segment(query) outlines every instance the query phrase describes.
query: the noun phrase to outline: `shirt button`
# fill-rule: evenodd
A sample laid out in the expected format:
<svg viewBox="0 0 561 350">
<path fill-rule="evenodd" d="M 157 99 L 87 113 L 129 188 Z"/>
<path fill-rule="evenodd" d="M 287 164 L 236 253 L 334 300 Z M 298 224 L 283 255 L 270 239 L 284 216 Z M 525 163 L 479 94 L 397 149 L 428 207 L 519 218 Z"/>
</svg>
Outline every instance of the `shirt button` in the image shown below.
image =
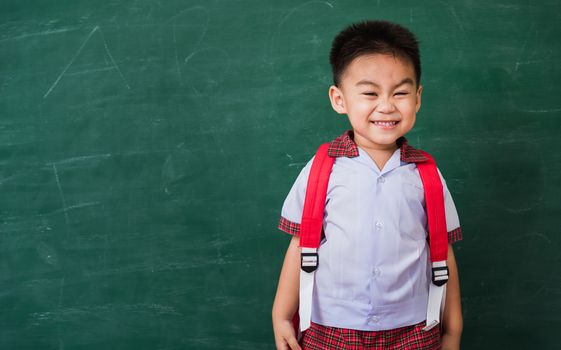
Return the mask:
<svg viewBox="0 0 561 350">
<path fill-rule="evenodd" d="M 375 224 L 375 225 L 378 230 L 381 230 L 383 227 L 383 223 L 381 221 L 377 221 Z"/>
<path fill-rule="evenodd" d="M 381 270 L 378 268 L 374 268 L 372 273 L 373 273 L 374 276 L 377 277 L 381 274 Z"/>
<path fill-rule="evenodd" d="M 384 183 L 385 181 L 385 177 L 381 176 L 379 177 L 378 178 L 378 182 L 380 183 Z"/>
<path fill-rule="evenodd" d="M 375 315 L 370 317 L 370 321 L 373 323 L 378 323 L 380 321 L 380 317 Z"/>
</svg>

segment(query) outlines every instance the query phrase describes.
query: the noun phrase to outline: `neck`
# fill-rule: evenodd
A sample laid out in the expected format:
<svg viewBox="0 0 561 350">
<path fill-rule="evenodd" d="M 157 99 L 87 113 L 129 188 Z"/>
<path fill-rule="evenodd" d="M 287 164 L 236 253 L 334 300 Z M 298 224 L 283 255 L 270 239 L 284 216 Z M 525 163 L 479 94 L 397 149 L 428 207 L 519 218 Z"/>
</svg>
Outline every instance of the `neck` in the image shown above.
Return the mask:
<svg viewBox="0 0 561 350">
<path fill-rule="evenodd" d="M 370 157 L 375 163 L 380 170 L 382 170 L 387 162 L 392 156 L 395 151 L 398 147 L 397 142 L 392 143 L 387 145 L 378 145 L 380 144 L 372 145 L 367 142 L 363 142 L 363 140 L 357 140 L 356 134 L 353 139 L 356 145 L 362 149 L 367 152 Z"/>
<path fill-rule="evenodd" d="M 392 156 L 395 151 L 397 147 L 396 148 L 389 150 L 391 149 L 377 150 L 370 150 L 366 149 L 365 151 L 369 154 L 370 157 L 375 163 L 381 172 L 383 169 L 385 165 Z"/>
</svg>

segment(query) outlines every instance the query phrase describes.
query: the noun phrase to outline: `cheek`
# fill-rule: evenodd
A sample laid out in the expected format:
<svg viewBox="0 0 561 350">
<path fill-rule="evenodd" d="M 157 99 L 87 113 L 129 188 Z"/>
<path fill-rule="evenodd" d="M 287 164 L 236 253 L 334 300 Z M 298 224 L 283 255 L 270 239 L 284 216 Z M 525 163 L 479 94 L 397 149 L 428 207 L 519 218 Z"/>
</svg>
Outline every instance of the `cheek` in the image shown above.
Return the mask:
<svg viewBox="0 0 561 350">
<path fill-rule="evenodd" d="M 404 103 L 400 104 L 399 108 L 402 114 L 407 114 L 407 115 L 416 113 L 416 101 L 414 100 L 408 100 L 402 102 Z"/>
<path fill-rule="evenodd" d="M 364 100 L 360 100 L 362 101 L 356 101 L 352 106 L 354 111 L 364 113 L 366 112 L 367 113 L 371 111 L 374 107 L 374 103 L 370 101 Z"/>
</svg>

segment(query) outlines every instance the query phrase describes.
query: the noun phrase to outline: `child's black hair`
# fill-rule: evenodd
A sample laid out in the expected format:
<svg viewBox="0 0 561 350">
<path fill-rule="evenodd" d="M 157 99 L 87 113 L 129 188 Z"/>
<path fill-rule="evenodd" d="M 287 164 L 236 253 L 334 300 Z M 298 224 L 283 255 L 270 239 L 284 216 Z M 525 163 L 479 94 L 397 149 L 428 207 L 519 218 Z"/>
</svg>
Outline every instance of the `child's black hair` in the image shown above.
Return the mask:
<svg viewBox="0 0 561 350">
<path fill-rule="evenodd" d="M 409 61 L 413 66 L 416 76 L 417 87 L 420 82 L 421 73 L 420 54 L 417 40 L 414 34 L 406 28 L 400 25 L 391 22 L 378 20 L 374 21 L 370 20 L 353 24 L 347 27 L 337 35 L 333 41 L 330 53 L 330 59 L 333 75 L 334 84 L 339 87 L 341 77 L 345 70 L 352 61 L 359 56 L 367 54 L 387 54 L 396 56 Z"/>
</svg>

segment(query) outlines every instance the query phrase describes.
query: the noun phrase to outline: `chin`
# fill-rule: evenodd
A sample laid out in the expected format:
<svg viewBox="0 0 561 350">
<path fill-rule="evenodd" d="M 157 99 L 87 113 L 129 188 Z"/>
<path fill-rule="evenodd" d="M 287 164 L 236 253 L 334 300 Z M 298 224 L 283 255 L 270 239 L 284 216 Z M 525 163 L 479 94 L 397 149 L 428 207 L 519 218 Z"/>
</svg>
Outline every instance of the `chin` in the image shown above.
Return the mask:
<svg viewBox="0 0 561 350">
<path fill-rule="evenodd" d="M 395 144 L 397 140 L 400 136 L 381 136 L 383 137 L 378 136 L 376 137 L 369 138 L 369 141 L 381 145 L 390 145 Z"/>
</svg>

